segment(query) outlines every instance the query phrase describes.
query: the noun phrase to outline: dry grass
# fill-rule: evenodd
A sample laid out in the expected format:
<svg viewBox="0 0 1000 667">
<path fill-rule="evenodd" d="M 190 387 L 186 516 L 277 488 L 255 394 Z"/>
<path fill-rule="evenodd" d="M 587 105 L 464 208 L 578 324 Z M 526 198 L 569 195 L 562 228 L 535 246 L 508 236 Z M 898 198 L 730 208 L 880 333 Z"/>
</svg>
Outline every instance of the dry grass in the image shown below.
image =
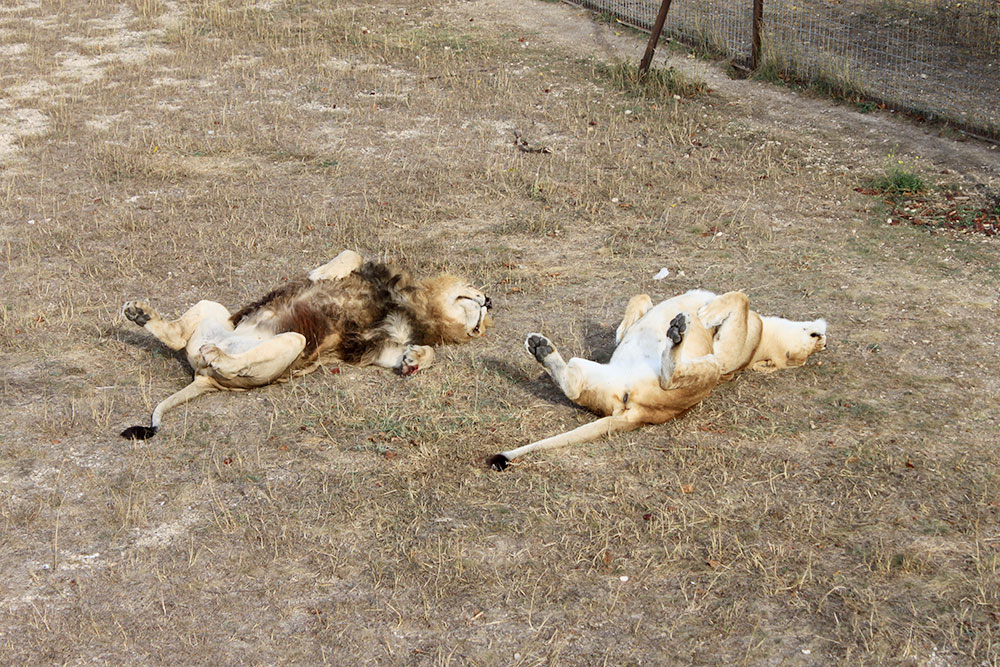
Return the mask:
<svg viewBox="0 0 1000 667">
<path fill-rule="evenodd" d="M 723 664 L 995 664 L 1000 658 L 1000 514 L 998 481 L 996 241 L 883 223 L 870 199 L 853 191 L 885 162 L 879 138 L 864 146 L 815 124 L 774 124 L 721 91 L 682 99 L 615 84 L 616 63 L 520 28 L 512 14 L 544 13 L 587 31 L 576 13 L 543 3 L 385 3 L 377 7 L 321 2 L 28 2 L 0 12 L 0 128 L 0 255 L 2 259 L 0 497 L 0 655 L 5 663 L 86 663 Z M 213 395 L 167 416 L 163 432 L 150 442 L 125 442 L 116 434 L 189 379 L 183 361 L 116 316 L 124 299 L 148 296 L 166 314 L 209 296 L 233 307 L 346 247 L 469 274 L 494 297 L 498 327 L 487 341 L 442 351 L 438 365 L 410 379 L 347 367 L 246 394 Z M 694 287 L 745 289 L 762 312 L 829 319 L 831 345 L 819 363 L 774 376 L 744 376 L 674 423 L 527 460 L 501 475 L 484 469 L 485 456 L 591 419 L 561 397 L 520 346 L 526 331 L 544 330 L 569 354 L 607 355 L 623 305 L 637 291 L 666 296 Z M 515 151 L 513 130 L 552 153 Z M 927 174 L 949 167 L 924 156 Z M 671 278 L 650 280 L 665 265 Z"/>
</svg>

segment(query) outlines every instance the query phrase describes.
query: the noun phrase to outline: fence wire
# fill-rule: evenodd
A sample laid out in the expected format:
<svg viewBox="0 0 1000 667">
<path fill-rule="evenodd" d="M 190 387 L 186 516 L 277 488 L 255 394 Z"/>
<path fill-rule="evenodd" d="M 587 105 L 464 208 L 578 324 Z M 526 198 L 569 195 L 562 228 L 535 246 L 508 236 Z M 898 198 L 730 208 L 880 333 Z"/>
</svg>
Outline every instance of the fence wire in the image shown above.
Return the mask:
<svg viewBox="0 0 1000 667">
<path fill-rule="evenodd" d="M 964 128 L 1000 137 L 1000 0 L 763 0 L 761 68 L 901 109 L 956 123 Z M 721 53 L 738 63 L 750 63 L 752 34 L 752 0 L 673 0 L 663 33 Z M 608 14 L 629 25 L 649 32 L 660 5 L 660 0 L 570 0 L 575 4 Z"/>
</svg>

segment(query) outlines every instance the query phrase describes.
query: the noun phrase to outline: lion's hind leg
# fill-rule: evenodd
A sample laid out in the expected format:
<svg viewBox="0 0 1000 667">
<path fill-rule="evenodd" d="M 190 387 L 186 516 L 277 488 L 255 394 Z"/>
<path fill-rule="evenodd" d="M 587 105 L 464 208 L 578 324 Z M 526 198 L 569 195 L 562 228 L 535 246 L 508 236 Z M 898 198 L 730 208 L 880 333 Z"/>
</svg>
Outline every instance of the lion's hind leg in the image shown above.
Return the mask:
<svg viewBox="0 0 1000 667">
<path fill-rule="evenodd" d="M 226 322 L 230 315 L 229 311 L 219 303 L 206 300 L 202 300 L 188 310 L 178 319 L 170 321 L 164 320 L 146 301 L 129 301 L 124 304 L 121 312 L 126 318 L 147 330 L 168 347 L 174 350 L 183 349 L 203 321 L 210 319 Z"/>
<path fill-rule="evenodd" d="M 584 380 L 582 368 L 588 365 L 597 365 L 596 363 L 574 357 L 568 365 L 548 337 L 535 333 L 529 333 L 525 341 L 525 346 L 528 351 L 545 369 L 548 374 L 562 391 L 566 397 L 573 401 L 578 399 L 583 388 Z"/>
</svg>

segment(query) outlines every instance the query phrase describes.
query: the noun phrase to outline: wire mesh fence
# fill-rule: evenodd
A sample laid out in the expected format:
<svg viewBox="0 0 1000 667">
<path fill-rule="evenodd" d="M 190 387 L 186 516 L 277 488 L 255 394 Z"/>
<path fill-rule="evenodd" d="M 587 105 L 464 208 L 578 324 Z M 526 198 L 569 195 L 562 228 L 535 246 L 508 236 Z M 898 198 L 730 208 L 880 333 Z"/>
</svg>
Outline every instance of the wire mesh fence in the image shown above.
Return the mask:
<svg viewBox="0 0 1000 667">
<path fill-rule="evenodd" d="M 845 95 L 861 97 L 897 108 L 952 122 L 965 128 L 1000 137 L 1000 0 L 763 0 L 760 67 L 779 75 L 815 83 Z M 664 30 L 682 41 L 713 49 L 740 63 L 750 63 L 754 0 L 673 0 Z M 571 0 L 575 4 L 608 14 L 627 24 L 648 31 L 655 19 L 661 0 Z"/>
</svg>

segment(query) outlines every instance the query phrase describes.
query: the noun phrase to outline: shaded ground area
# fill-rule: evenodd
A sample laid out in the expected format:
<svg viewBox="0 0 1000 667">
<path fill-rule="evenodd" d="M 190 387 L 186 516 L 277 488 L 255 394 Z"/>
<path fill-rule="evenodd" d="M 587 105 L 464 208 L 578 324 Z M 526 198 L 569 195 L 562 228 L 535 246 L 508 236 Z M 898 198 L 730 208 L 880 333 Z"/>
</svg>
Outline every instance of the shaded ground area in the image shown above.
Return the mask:
<svg viewBox="0 0 1000 667">
<path fill-rule="evenodd" d="M 1000 659 L 1000 544 L 996 238 L 889 222 L 883 200 L 855 191 L 899 163 L 950 193 L 997 191 L 998 150 L 882 113 L 866 114 L 753 81 L 738 81 L 682 53 L 656 61 L 706 82 L 712 93 L 677 99 L 668 88 L 626 93 L 615 83 L 618 60 L 637 61 L 643 40 L 564 5 L 527 1 L 398 2 L 371 7 L 318 2 L 226 3 L 28 3 L 0 10 L 0 289 L 0 484 L 0 655 L 6 663 L 698 664 L 986 664 Z M 468 274 L 494 298 L 497 327 L 484 342 L 441 350 L 436 365 L 410 378 L 333 364 L 302 380 L 241 394 L 211 395 L 168 416 L 157 438 L 136 444 L 116 436 L 190 379 L 184 362 L 117 315 L 125 299 L 149 297 L 162 313 L 177 313 L 203 297 L 236 307 L 346 248 Z M 525 460 L 499 475 L 482 465 L 489 454 L 583 423 L 593 417 L 567 403 L 522 348 L 527 331 L 544 331 L 568 354 L 607 357 L 627 298 L 642 291 L 658 299 L 696 287 L 745 290 L 761 313 L 829 320 L 829 349 L 805 367 L 780 374 L 742 376 L 676 422 Z M 514 131 L 548 152 L 518 151 Z"/>
</svg>

